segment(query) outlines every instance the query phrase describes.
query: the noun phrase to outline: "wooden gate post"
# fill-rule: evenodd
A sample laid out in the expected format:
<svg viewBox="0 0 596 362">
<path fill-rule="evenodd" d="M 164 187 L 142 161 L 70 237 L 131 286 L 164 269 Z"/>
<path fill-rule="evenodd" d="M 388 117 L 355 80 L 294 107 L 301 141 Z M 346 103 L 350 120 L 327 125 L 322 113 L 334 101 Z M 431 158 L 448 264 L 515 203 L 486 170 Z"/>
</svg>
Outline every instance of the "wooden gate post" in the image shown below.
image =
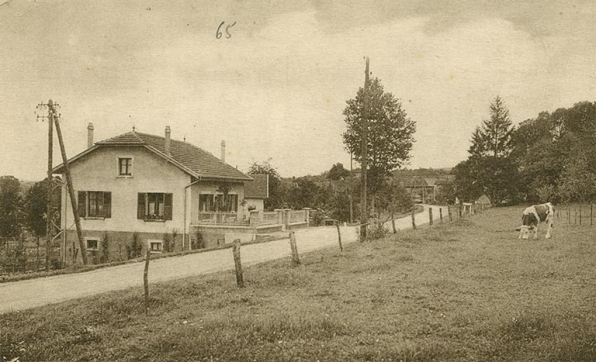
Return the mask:
<svg viewBox="0 0 596 362">
<path fill-rule="evenodd" d="M 453 220 L 452 212 L 451 211 L 451 207 L 447 206 L 448 216 L 449 222 L 452 222 Z"/>
<path fill-rule="evenodd" d="M 443 221 L 443 214 L 441 206 L 439 209 L 440 222 L 442 223 Z"/>
<path fill-rule="evenodd" d="M 433 224 L 433 210 L 431 206 L 429 209 L 429 225 L 432 226 Z"/>
<path fill-rule="evenodd" d="M 150 257 L 150 248 L 147 244 L 146 259 L 143 278 L 144 282 L 144 296 L 145 308 L 145 312 L 146 316 L 148 314 L 149 300 L 149 293 L 148 276 Z"/>
<path fill-rule="evenodd" d="M 293 265 L 296 265 L 300 264 L 299 256 L 297 248 L 296 241 L 295 232 L 291 230 L 290 235 L 290 242 L 292 254 L 292 261 Z"/>
<path fill-rule="evenodd" d="M 412 209 L 411 217 L 412 219 L 412 227 L 414 231 L 416 229 L 415 216 L 415 205 Z"/>
<path fill-rule="evenodd" d="M 241 262 L 241 257 L 240 252 L 241 244 L 240 239 L 236 239 L 234 240 L 233 251 L 233 255 L 235 264 L 235 268 L 237 285 L 238 287 L 243 288 L 244 287 L 243 274 Z"/>
<path fill-rule="evenodd" d="M 341 233 L 339 223 L 336 223 L 336 225 L 338 236 L 338 240 L 341 253 L 342 251 L 343 253 L 343 248 L 341 238 Z"/>
</svg>

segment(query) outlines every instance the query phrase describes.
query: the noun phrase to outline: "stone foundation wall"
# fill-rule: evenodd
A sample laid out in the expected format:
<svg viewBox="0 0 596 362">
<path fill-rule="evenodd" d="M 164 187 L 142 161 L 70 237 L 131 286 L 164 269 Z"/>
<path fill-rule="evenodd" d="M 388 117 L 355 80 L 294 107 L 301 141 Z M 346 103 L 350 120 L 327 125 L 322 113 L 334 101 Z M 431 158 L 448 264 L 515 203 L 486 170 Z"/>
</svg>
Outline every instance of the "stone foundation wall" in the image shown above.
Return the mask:
<svg viewBox="0 0 596 362">
<path fill-rule="evenodd" d="M 83 230 L 83 239 L 98 239 L 98 246 L 97 250 L 86 250 L 88 260 L 89 264 L 99 264 L 103 262 L 110 262 L 128 260 L 128 254 L 127 247 L 132 248 L 134 232 L 97 231 Z M 77 262 L 82 262 L 82 257 L 79 248 L 77 233 L 73 230 L 69 230 L 67 233 L 65 248 L 62 244 L 62 253 L 66 265 L 71 265 L 73 262 L 73 249 L 78 250 L 77 255 Z M 140 255 L 145 256 L 148 245 L 148 240 L 161 240 L 164 247 L 164 233 L 147 233 L 139 232 L 137 235 L 137 244 L 141 245 Z M 182 250 L 183 235 L 180 232 L 173 240 L 172 233 L 167 233 L 171 243 L 174 239 L 173 246 L 173 251 L 177 252 Z M 107 260 L 104 259 L 104 249 L 101 244 L 105 234 L 108 237 Z M 166 252 L 162 250 L 162 253 Z"/>
</svg>

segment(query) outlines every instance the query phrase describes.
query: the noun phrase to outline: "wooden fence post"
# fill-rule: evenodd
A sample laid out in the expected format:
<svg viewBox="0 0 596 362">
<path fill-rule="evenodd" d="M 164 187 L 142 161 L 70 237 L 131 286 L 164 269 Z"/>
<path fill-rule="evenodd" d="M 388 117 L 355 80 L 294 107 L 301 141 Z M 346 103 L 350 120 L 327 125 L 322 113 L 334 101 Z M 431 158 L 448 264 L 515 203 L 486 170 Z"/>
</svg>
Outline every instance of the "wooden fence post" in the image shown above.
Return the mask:
<svg viewBox="0 0 596 362">
<path fill-rule="evenodd" d="M 462 216 L 462 210 L 463 206 L 461 202 L 459 205 L 459 217 L 461 220 Z"/>
<path fill-rule="evenodd" d="M 443 214 L 441 206 L 439 209 L 440 222 L 443 223 Z"/>
<path fill-rule="evenodd" d="M 240 239 L 235 239 L 234 241 L 233 250 L 233 254 L 235 265 L 236 278 L 237 286 L 241 288 L 244 288 L 243 274 L 241 262 L 241 257 L 240 252 L 241 244 Z"/>
<path fill-rule="evenodd" d="M 337 230 L 338 236 L 338 240 L 341 253 L 342 251 L 343 253 L 343 248 L 341 238 L 341 233 L 339 223 L 336 223 Z"/>
<path fill-rule="evenodd" d="M 452 212 L 451 211 L 451 207 L 449 206 L 447 206 L 447 209 L 449 222 L 452 222 L 453 220 Z"/>
<path fill-rule="evenodd" d="M 429 209 L 429 225 L 432 226 L 433 224 L 433 210 L 431 206 Z"/>
<path fill-rule="evenodd" d="M 567 217 L 568 221 L 568 224 L 570 224 L 570 205 L 568 205 L 567 213 L 568 215 L 568 219 Z"/>
<path fill-rule="evenodd" d="M 412 221 L 412 229 L 415 230 L 416 230 L 415 215 L 415 205 L 412 209 L 411 217 Z"/>
<path fill-rule="evenodd" d="M 583 224 L 582 223 L 582 213 L 581 202 L 579 205 L 579 225 Z"/>
<path fill-rule="evenodd" d="M 396 235 L 397 231 L 395 224 L 395 219 L 393 214 L 392 213 L 391 217 L 393 232 L 394 235 L 395 233 Z"/>
<path fill-rule="evenodd" d="M 290 233 L 290 242 L 292 254 L 292 261 L 293 265 L 297 265 L 300 264 L 299 256 L 296 244 L 296 240 L 295 233 L 296 232 L 292 231 Z"/>
<path fill-rule="evenodd" d="M 145 308 L 145 312 L 146 316 L 148 314 L 149 302 L 149 293 L 148 276 L 150 257 L 150 248 L 148 244 L 146 254 L 146 259 L 143 278 L 144 282 L 144 296 Z"/>
<path fill-rule="evenodd" d="M 577 224 L 577 207 L 578 206 L 574 207 L 574 224 Z"/>
<path fill-rule="evenodd" d="M 590 224 L 592 227 L 593 223 L 593 206 L 594 205 L 590 204 Z"/>
</svg>

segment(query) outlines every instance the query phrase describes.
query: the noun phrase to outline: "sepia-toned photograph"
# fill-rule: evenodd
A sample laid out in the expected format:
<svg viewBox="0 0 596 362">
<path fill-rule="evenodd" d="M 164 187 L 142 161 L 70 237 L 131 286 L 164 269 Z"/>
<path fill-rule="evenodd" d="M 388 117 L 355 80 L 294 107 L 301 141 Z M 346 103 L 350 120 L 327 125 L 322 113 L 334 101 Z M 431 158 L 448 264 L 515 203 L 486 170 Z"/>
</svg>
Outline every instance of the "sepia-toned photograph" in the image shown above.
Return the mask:
<svg viewBox="0 0 596 362">
<path fill-rule="evenodd" d="M 0 362 L 77 361 L 596 361 L 596 30 L 596 2 L 585 0 L 380 0 L 374 1 L 258 0 L 0 0 Z"/>
</svg>

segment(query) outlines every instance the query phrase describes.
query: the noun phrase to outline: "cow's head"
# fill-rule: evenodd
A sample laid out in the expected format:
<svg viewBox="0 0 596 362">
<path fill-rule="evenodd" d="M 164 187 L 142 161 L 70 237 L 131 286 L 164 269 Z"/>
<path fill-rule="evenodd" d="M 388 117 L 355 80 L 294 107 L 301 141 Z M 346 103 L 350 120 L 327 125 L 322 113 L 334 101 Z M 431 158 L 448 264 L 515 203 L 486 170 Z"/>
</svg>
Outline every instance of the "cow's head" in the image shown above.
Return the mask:
<svg viewBox="0 0 596 362">
<path fill-rule="evenodd" d="M 520 231 L 520 238 L 523 239 L 528 239 L 529 237 L 529 232 L 534 229 L 534 226 L 523 225 L 521 226 L 516 228 L 516 231 Z"/>
</svg>

